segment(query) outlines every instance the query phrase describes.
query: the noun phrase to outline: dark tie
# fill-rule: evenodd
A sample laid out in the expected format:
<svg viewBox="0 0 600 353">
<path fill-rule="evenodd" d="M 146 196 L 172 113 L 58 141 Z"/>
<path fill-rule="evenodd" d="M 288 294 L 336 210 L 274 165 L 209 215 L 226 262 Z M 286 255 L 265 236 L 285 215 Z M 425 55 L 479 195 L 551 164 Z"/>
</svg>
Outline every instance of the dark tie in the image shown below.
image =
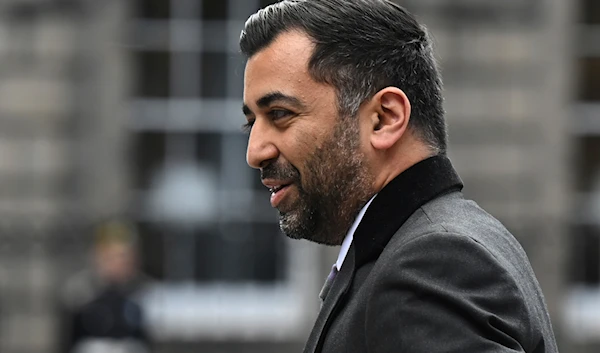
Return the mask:
<svg viewBox="0 0 600 353">
<path fill-rule="evenodd" d="M 321 305 L 325 300 L 325 299 L 331 288 L 333 282 L 338 272 L 338 270 L 335 264 L 332 267 L 331 271 L 328 276 L 319 294 L 319 298 L 321 299 Z"/>
</svg>

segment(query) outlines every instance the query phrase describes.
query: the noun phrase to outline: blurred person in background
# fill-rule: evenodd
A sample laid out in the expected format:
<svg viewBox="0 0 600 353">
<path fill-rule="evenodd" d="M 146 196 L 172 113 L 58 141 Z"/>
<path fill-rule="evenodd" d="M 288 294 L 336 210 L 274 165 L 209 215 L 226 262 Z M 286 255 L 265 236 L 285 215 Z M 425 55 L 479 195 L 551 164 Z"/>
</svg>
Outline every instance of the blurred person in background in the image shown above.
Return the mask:
<svg viewBox="0 0 600 353">
<path fill-rule="evenodd" d="M 265 8 L 249 18 L 241 35 L 240 48 L 248 59 L 245 72 L 244 108 L 249 135 L 247 163 L 260 171 L 263 184 L 271 190 L 271 205 L 279 210 L 281 230 L 290 237 L 342 248 L 321 293 L 322 307 L 304 352 L 400 352 L 423 353 L 446 352 L 558 352 L 544 297 L 523 248 L 501 223 L 462 195 L 462 182 L 446 155 L 447 139 L 441 80 L 427 32 L 406 10 L 388 0 L 286 0 Z"/>
<path fill-rule="evenodd" d="M 144 314 L 142 308 L 138 302 L 140 293 L 149 282 L 148 278 L 139 271 L 135 236 L 133 228 L 129 224 L 119 221 L 110 221 L 97 227 L 92 252 L 92 268 L 81 271 L 67 281 L 61 296 L 62 328 L 62 351 L 66 353 L 145 353 L 150 351 L 149 339 L 145 327 Z"/>
</svg>

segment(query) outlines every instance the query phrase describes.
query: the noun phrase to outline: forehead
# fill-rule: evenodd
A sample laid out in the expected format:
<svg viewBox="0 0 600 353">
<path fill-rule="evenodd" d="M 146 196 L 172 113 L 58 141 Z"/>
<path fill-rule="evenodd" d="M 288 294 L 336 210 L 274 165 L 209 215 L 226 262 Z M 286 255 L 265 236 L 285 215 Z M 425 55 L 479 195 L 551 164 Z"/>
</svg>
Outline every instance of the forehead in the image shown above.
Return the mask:
<svg viewBox="0 0 600 353">
<path fill-rule="evenodd" d="M 310 76 L 308 69 L 308 62 L 315 46 L 306 34 L 296 31 L 281 33 L 270 45 L 257 53 L 248 60 L 244 77 L 244 101 L 249 103 L 254 101 L 264 94 L 276 91 L 297 95 L 306 89 L 312 89 L 317 84 Z"/>
</svg>

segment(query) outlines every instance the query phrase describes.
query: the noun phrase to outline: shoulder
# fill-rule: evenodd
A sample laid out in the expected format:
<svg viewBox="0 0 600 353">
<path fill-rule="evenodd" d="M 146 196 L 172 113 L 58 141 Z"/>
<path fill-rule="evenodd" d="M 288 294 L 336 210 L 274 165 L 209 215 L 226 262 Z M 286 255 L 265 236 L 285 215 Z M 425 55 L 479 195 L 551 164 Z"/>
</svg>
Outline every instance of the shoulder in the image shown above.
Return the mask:
<svg viewBox="0 0 600 353">
<path fill-rule="evenodd" d="M 63 305 L 72 309 L 78 308 L 93 300 L 93 299 L 101 288 L 100 284 L 93 272 L 87 269 L 84 269 L 74 274 L 66 280 L 61 289 L 59 294 Z"/>
<path fill-rule="evenodd" d="M 390 323 L 402 324 L 415 339 L 414 344 L 421 344 L 417 338 L 421 334 L 420 330 L 449 330 L 447 341 L 451 341 L 459 347 L 469 347 L 474 343 L 485 345 L 498 342 L 511 347 L 513 338 L 522 343 L 524 347 L 533 346 L 538 334 L 534 332 L 530 304 L 519 277 L 484 244 L 465 234 L 435 231 L 417 236 L 397 247 L 383 253 L 371 272 L 373 276 L 367 302 L 366 318 L 369 328 L 376 327 L 383 315 L 387 315 L 386 320 Z M 477 327 L 489 333 L 504 332 L 498 337 L 487 337 L 471 329 Z M 412 342 L 412 338 L 406 338 L 407 342 Z"/>
<path fill-rule="evenodd" d="M 533 276 L 526 255 L 518 242 L 503 225 L 472 201 L 465 200 L 460 192 L 454 192 L 439 197 L 420 207 L 394 235 L 381 254 L 372 271 L 382 279 L 413 280 L 419 283 L 433 279 L 438 285 L 462 287 L 466 288 L 477 284 L 472 282 L 487 283 L 486 279 L 494 278 L 496 283 L 501 284 L 517 294 L 523 272 L 527 273 L 526 277 Z"/>
<path fill-rule="evenodd" d="M 427 343 L 428 332 L 443 332 L 440 337 L 445 344 L 453 344 L 456 348 L 443 351 L 493 351 L 496 346 L 513 347 L 523 346 L 528 349 L 534 347 L 540 336 L 537 323 L 532 321 L 530 302 L 525 293 L 519 279 L 489 248 L 467 235 L 448 232 L 432 232 L 418 236 L 396 248 L 384 252 L 373 268 L 366 304 L 366 324 L 368 337 L 377 343 L 380 331 L 398 324 L 405 334 L 398 344 L 408 347 L 423 347 L 417 352 L 437 352 L 441 346 Z"/>
<path fill-rule="evenodd" d="M 472 351 L 464 347 L 471 347 L 473 351 L 485 351 L 479 348 L 486 346 L 492 352 L 499 345 L 506 347 L 521 347 L 531 350 L 543 339 L 552 339 L 551 329 L 542 293 L 526 255 L 519 243 L 501 223 L 482 209 L 474 202 L 464 199 L 460 193 L 450 193 L 429 202 L 417 210 L 393 236 L 373 265 L 365 290 L 367 335 L 377 344 L 384 344 L 378 340 L 383 330 L 399 326 L 406 333 L 398 344 L 402 346 L 423 348 L 415 351 L 433 352 L 438 350 L 427 344 L 427 333 L 434 329 L 443 330 L 447 336 L 443 341 L 456 343 L 457 349 L 443 351 Z"/>
<path fill-rule="evenodd" d="M 543 306 L 538 285 L 525 253 L 518 242 L 502 224 L 471 201 L 465 200 L 460 193 L 453 193 L 441 197 L 428 203 L 417 210 L 392 238 L 373 266 L 368 311 L 374 313 L 394 305 L 407 317 L 415 318 L 445 315 L 442 321 L 473 325 L 486 325 L 491 318 L 502 318 L 507 331 L 522 337 L 532 337 L 531 311 Z M 458 310 L 459 314 L 449 314 L 454 310 Z"/>
<path fill-rule="evenodd" d="M 512 234 L 497 220 L 482 209 L 474 202 L 463 198 L 461 193 L 450 193 L 429 202 L 418 209 L 390 240 L 373 267 L 376 284 L 392 281 L 409 283 L 413 286 L 424 286 L 438 289 L 437 294 L 450 296 L 462 293 L 475 293 L 504 302 L 512 298 L 522 304 L 531 295 L 539 292 L 539 286 L 524 250 Z"/>
<path fill-rule="evenodd" d="M 486 254 L 490 260 L 500 264 L 516 274 L 523 273 L 525 267 L 529 273 L 529 262 L 524 250 L 518 241 L 506 228 L 503 224 L 480 207 L 473 201 L 465 199 L 460 192 L 454 192 L 437 198 L 420 207 L 394 235 L 383 252 L 389 256 L 396 252 L 413 251 L 421 247 L 431 246 L 459 252 L 464 251 Z M 523 269 L 518 269 L 514 267 L 523 267 Z"/>
</svg>

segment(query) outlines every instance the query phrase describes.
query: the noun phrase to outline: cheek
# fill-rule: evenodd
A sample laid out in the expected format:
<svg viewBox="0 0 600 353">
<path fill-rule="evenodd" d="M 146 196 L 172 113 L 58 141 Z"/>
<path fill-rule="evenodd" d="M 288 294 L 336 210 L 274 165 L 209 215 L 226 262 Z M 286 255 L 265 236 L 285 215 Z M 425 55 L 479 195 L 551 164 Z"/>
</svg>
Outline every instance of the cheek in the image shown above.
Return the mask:
<svg viewBox="0 0 600 353">
<path fill-rule="evenodd" d="M 295 135 L 290 137 L 286 142 L 288 145 L 288 149 L 290 152 L 290 158 L 297 162 L 300 162 L 300 164 L 304 164 L 306 160 L 311 158 L 315 151 L 322 143 L 322 138 L 318 132 L 310 132 L 302 131 Z"/>
<path fill-rule="evenodd" d="M 361 153 L 367 157 L 366 160 L 371 160 L 373 156 L 371 154 L 373 151 L 371 147 L 370 135 L 368 134 L 361 134 L 360 140 L 359 142 L 358 149 Z"/>
<path fill-rule="evenodd" d="M 359 121 L 358 125 L 359 133 L 361 144 L 365 145 L 370 142 L 371 133 L 377 128 L 374 121 L 376 121 L 376 116 L 373 116 L 373 118 L 369 118 L 368 116 L 360 115 L 358 117 Z"/>
</svg>

